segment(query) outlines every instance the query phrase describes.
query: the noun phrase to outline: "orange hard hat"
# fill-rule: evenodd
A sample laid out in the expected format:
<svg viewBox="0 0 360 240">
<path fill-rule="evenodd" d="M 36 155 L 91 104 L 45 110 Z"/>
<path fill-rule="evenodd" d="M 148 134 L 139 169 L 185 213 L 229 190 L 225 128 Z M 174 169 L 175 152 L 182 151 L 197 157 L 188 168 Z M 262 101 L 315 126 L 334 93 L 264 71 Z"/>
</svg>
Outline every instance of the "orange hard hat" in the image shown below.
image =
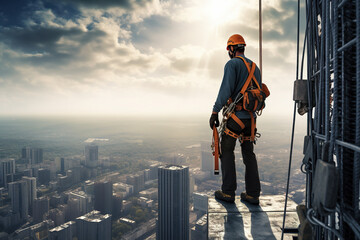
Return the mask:
<svg viewBox="0 0 360 240">
<path fill-rule="evenodd" d="M 234 45 L 241 45 L 239 44 L 246 46 L 246 44 L 244 38 L 239 34 L 235 34 L 231 36 L 230 37 L 227 42 L 227 50 L 229 50 L 229 46 Z"/>
</svg>

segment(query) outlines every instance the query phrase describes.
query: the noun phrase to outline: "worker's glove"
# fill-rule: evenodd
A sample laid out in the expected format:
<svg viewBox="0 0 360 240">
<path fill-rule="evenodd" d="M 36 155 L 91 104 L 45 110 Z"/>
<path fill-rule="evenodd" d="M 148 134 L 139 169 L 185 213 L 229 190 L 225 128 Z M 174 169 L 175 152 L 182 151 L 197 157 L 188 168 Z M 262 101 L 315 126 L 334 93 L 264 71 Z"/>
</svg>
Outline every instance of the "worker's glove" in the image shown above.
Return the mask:
<svg viewBox="0 0 360 240">
<path fill-rule="evenodd" d="M 218 128 L 219 124 L 218 113 L 212 113 L 212 114 L 209 121 L 210 125 L 210 128 L 213 129 L 214 124 L 216 128 L 217 126 Z"/>
</svg>

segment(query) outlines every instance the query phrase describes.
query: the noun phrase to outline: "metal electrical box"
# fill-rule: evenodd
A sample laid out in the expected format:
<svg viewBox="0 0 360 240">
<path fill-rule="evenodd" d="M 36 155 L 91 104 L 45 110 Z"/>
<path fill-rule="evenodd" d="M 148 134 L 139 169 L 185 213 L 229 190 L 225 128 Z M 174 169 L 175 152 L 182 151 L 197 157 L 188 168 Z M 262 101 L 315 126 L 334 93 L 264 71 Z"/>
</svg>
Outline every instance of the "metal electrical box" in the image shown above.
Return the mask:
<svg viewBox="0 0 360 240">
<path fill-rule="evenodd" d="M 334 164 L 326 162 L 320 159 L 318 159 L 316 164 L 314 180 L 313 181 L 313 187 L 312 192 L 313 204 L 312 204 L 315 211 L 324 216 L 329 214 L 335 210 L 336 205 L 338 184 L 338 179 L 339 175 L 338 170 Z"/>
<path fill-rule="evenodd" d="M 307 103 L 308 101 L 307 80 L 297 80 L 295 81 L 294 82 L 294 87 L 293 96 L 293 100 L 298 102 Z"/>
</svg>

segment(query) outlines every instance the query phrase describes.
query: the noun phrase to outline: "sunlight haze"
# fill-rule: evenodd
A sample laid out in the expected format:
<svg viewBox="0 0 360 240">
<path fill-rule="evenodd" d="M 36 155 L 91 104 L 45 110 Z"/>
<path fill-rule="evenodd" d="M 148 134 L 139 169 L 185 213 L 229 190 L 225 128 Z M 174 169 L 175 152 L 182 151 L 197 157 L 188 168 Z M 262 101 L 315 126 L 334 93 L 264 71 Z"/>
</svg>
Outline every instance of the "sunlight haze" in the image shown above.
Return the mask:
<svg viewBox="0 0 360 240">
<path fill-rule="evenodd" d="M 237 32 L 243 35 L 247 44 L 245 55 L 258 64 L 258 1 L 217 1 L 183 1 L 179 0 L 161 1 L 118 1 L 90 2 L 78 0 L 53 3 L 49 1 L 22 1 L 0 8 L 0 111 L 1 115 L 159 115 L 210 115 L 222 78 L 224 65 L 229 60 L 226 48 L 226 42 L 229 36 Z M 292 104 L 292 86 L 295 79 L 296 59 L 296 1 L 263 1 L 263 81 L 268 85 L 271 92 L 264 115 L 271 116 L 291 116 Z"/>
</svg>

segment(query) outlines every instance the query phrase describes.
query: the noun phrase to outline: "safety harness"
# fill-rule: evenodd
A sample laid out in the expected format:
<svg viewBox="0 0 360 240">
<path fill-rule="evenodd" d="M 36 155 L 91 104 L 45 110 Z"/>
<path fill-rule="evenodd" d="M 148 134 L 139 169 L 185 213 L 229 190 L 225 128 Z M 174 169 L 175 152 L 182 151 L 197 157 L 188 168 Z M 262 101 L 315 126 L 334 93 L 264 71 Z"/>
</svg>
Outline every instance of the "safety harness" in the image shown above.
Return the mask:
<svg viewBox="0 0 360 240">
<path fill-rule="evenodd" d="M 237 95 L 234 101 L 230 97 L 227 104 L 224 108 L 223 113 L 223 119 L 220 125 L 220 136 L 224 133 L 227 135 L 240 140 L 241 144 L 242 142 L 247 141 L 255 142 L 256 138 L 255 133 L 256 125 L 254 115 L 254 113 L 261 116 L 262 110 L 265 106 L 265 100 L 270 94 L 270 93 L 266 85 L 263 82 L 261 88 L 254 75 L 254 73 L 257 65 L 253 62 L 250 69 L 250 64 L 242 57 L 238 56 L 236 57 L 242 59 L 249 73 L 249 74 L 243 86 L 240 91 Z M 231 118 L 243 129 L 245 128 L 245 125 L 236 115 L 234 112 L 244 110 L 249 112 L 251 121 L 251 135 L 246 137 L 243 133 L 237 134 L 230 130 L 226 125 L 227 120 Z M 221 154 L 220 149 L 219 138 L 219 134 L 216 127 L 213 125 L 213 139 L 211 147 L 212 147 L 215 164 L 214 165 L 214 173 L 216 176 L 219 172 L 219 168 L 218 159 Z"/>
<path fill-rule="evenodd" d="M 266 85 L 263 83 L 261 88 L 259 84 L 255 77 L 254 73 L 257 65 L 253 62 L 250 69 L 250 65 L 242 56 L 236 56 L 243 61 L 249 73 L 248 77 L 240 91 L 242 97 L 242 101 L 239 101 L 236 105 L 235 110 L 229 113 L 226 119 L 232 118 L 243 130 L 245 127 L 244 123 L 235 115 L 235 111 L 236 111 L 245 110 L 249 112 L 251 121 L 251 135 L 246 137 L 243 133 L 239 135 L 233 132 L 225 126 L 224 133 L 234 138 L 239 138 L 241 142 L 248 141 L 255 142 L 255 135 L 256 123 L 254 117 L 254 111 L 257 115 L 261 115 L 262 110 L 265 106 L 265 101 L 266 97 L 268 97 L 270 93 Z M 232 103 L 232 99 L 229 97 L 228 105 Z"/>
</svg>

